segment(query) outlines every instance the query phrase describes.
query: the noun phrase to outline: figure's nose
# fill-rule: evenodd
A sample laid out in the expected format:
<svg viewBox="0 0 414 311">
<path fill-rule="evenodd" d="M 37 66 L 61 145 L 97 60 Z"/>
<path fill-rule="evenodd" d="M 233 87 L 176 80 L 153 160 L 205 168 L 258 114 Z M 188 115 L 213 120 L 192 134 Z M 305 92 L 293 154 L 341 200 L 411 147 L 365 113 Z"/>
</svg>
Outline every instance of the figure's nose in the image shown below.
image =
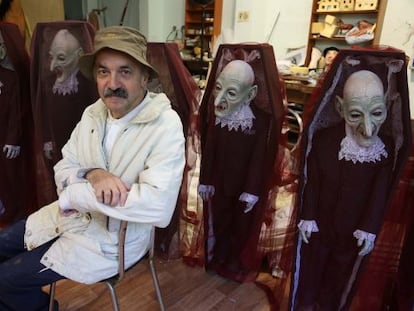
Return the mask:
<svg viewBox="0 0 414 311">
<path fill-rule="evenodd" d="M 363 134 L 367 137 L 371 137 L 373 134 L 374 126 L 371 120 L 367 117 L 364 118 L 363 128 L 364 132 Z"/>
<path fill-rule="evenodd" d="M 224 91 L 219 91 L 216 95 L 214 103 L 215 105 L 216 106 L 222 102 L 224 101 Z"/>
<path fill-rule="evenodd" d="M 56 64 L 56 60 L 53 58 L 52 57 L 50 64 L 50 71 L 54 71 L 56 65 L 54 64 Z"/>
</svg>

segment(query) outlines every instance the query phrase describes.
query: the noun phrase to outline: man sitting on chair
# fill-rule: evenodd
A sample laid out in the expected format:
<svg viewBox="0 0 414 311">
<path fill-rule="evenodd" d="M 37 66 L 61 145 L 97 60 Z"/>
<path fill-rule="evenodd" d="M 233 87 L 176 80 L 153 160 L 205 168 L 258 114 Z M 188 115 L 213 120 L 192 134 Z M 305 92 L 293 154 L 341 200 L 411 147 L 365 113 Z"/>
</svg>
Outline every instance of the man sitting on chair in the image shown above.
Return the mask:
<svg viewBox="0 0 414 311">
<path fill-rule="evenodd" d="M 102 29 L 96 33 L 93 53 L 83 55 L 79 62 L 80 69 L 84 75 L 96 81 L 100 99 L 87 108 L 62 151 L 63 157 L 55 166 L 55 178 L 59 199 L 36 212 L 24 220 L 0 231 L 0 310 L 42 310 L 47 308 L 49 298 L 40 287 L 65 278 L 84 283 L 93 283 L 115 275 L 118 270 L 117 240 L 120 220 L 129 221 L 126 237 L 125 255 L 126 267 L 130 266 L 141 258 L 148 250 L 152 225 L 166 227 L 172 216 L 181 182 L 185 160 L 183 131 L 179 117 L 172 109 L 166 94 L 154 94 L 147 90 L 147 81 L 158 74 L 146 60 L 146 38 L 133 28 L 115 26 Z"/>
</svg>

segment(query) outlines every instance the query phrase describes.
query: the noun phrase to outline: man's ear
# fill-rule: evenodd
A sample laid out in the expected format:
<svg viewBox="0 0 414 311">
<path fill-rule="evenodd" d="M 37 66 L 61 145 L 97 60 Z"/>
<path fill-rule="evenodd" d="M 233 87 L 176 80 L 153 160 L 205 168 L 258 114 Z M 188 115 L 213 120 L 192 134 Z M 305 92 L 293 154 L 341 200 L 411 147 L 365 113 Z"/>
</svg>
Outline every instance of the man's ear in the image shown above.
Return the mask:
<svg viewBox="0 0 414 311">
<path fill-rule="evenodd" d="M 146 87 L 147 84 L 150 80 L 150 73 L 148 69 L 146 67 L 142 66 L 141 68 L 142 68 L 141 74 L 142 72 L 141 78 L 141 82 L 143 87 Z"/>
<path fill-rule="evenodd" d="M 253 85 L 249 90 L 248 95 L 248 100 L 249 102 L 253 100 L 256 97 L 258 88 L 257 85 Z"/>
<path fill-rule="evenodd" d="M 335 105 L 336 109 L 342 118 L 344 117 L 343 105 L 344 101 L 341 97 L 337 95 L 335 99 Z"/>
</svg>

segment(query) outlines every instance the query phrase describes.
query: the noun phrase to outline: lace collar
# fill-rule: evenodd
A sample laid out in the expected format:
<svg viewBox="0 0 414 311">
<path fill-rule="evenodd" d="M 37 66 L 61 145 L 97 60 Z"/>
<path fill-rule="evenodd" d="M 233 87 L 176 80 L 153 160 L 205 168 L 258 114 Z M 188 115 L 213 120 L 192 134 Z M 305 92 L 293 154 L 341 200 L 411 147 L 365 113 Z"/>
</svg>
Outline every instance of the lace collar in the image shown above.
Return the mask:
<svg viewBox="0 0 414 311">
<path fill-rule="evenodd" d="M 53 87 L 53 93 L 56 94 L 66 96 L 64 95 L 76 94 L 78 91 L 78 85 L 79 83 L 76 76 L 78 71 L 79 70 L 75 70 L 65 81 L 61 82 L 55 82 L 54 86 Z"/>
<path fill-rule="evenodd" d="M 230 131 L 234 129 L 235 131 L 239 130 L 244 131 L 252 128 L 253 124 L 253 120 L 255 117 L 249 105 L 249 102 L 245 102 L 238 107 L 235 111 L 225 117 L 220 117 L 216 116 L 215 125 L 219 125 L 223 128 L 227 126 Z"/>
<path fill-rule="evenodd" d="M 346 135 L 341 142 L 341 147 L 338 156 L 339 160 L 343 159 L 347 161 L 352 161 L 354 164 L 358 162 L 362 163 L 373 162 L 377 162 L 381 161 L 381 157 L 387 158 L 388 154 L 385 149 L 385 145 L 379 137 L 376 137 L 374 144 L 368 147 L 362 147 L 357 144 L 353 139 Z"/>
</svg>

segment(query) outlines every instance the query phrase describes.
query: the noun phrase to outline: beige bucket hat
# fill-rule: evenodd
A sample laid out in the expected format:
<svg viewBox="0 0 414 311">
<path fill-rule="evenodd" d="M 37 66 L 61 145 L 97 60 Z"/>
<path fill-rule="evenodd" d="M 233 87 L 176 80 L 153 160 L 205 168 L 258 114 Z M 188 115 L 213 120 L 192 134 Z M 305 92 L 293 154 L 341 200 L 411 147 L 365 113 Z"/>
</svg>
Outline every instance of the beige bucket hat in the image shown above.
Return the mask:
<svg viewBox="0 0 414 311">
<path fill-rule="evenodd" d="M 122 52 L 127 54 L 140 63 L 149 69 L 150 78 L 154 78 L 158 76 L 157 72 L 148 62 L 146 58 L 147 46 L 147 40 L 140 32 L 133 28 L 124 26 L 112 26 L 103 28 L 97 31 L 94 38 L 94 52 L 82 55 L 79 60 L 79 69 L 86 77 L 92 80 L 94 79 L 93 68 L 96 54 L 102 49 L 107 48 Z"/>
</svg>

